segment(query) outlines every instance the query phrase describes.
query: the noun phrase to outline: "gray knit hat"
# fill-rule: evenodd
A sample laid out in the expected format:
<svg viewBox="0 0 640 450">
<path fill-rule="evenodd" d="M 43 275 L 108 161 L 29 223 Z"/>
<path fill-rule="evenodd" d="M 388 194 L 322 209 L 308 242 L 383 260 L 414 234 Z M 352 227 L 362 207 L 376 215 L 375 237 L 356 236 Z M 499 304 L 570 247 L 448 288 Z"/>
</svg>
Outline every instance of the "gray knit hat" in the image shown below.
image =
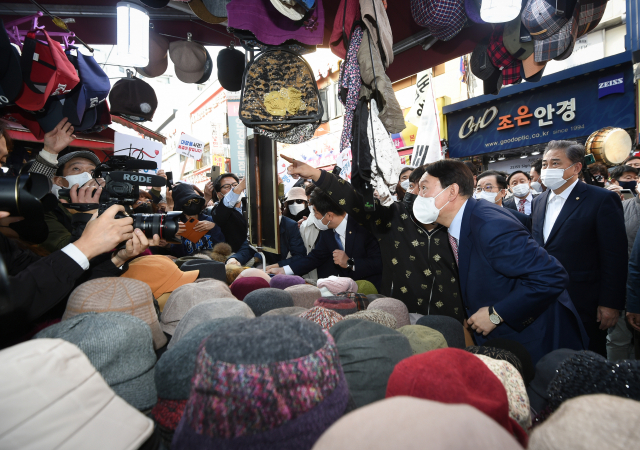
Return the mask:
<svg viewBox="0 0 640 450">
<path fill-rule="evenodd" d="M 289 287 L 284 290 L 291 294 L 293 299 L 294 306 L 298 306 L 303 307 L 309 309 L 314 307 L 314 303 L 317 299 L 322 297 L 320 289 L 314 286 L 308 285 L 298 285 Z"/>
<path fill-rule="evenodd" d="M 91 312 L 81 314 L 49 327 L 38 333 L 35 338 L 59 338 L 77 345 L 87 356 L 92 364 L 116 393 L 135 408 L 142 411 L 152 408 L 156 402 L 156 390 L 154 380 L 154 367 L 157 359 L 153 348 L 152 335 L 149 326 L 142 320 L 127 314 L 114 312 L 96 313 Z"/>
<path fill-rule="evenodd" d="M 309 309 L 297 306 L 292 306 L 294 307 L 290 307 L 280 308 L 274 309 L 263 314 L 263 316 L 288 315 L 293 316 L 298 316 L 303 313 L 305 313 Z"/>
<path fill-rule="evenodd" d="M 367 310 L 381 310 L 393 315 L 396 319 L 396 327 L 399 328 L 411 324 L 408 308 L 402 301 L 388 297 L 384 297 L 375 300 L 368 305 Z"/>
<path fill-rule="evenodd" d="M 362 320 L 344 320 L 333 326 L 330 331 L 335 340 L 351 396 L 358 408 L 385 398 L 387 383 L 396 364 L 402 360 L 413 355 L 413 351 L 407 338 L 398 332 L 382 325 Z"/>
<path fill-rule="evenodd" d="M 216 299 L 197 304 L 190 309 L 179 322 L 169 343 L 168 348 L 171 349 L 187 334 L 195 327 L 202 323 L 208 322 L 217 319 L 228 317 L 235 317 L 254 318 L 255 316 L 251 308 L 237 299 Z"/>
<path fill-rule="evenodd" d="M 465 349 L 465 338 L 462 324 L 457 320 L 451 317 L 439 315 L 427 315 L 420 318 L 416 323 L 418 325 L 422 325 L 433 329 L 441 333 L 444 337 L 449 348 L 454 348 Z"/>
<path fill-rule="evenodd" d="M 294 306 L 292 295 L 289 293 L 277 288 L 263 288 L 251 292 L 245 296 L 244 301 L 252 310 L 257 317 L 269 311 L 274 309 Z"/>
<path fill-rule="evenodd" d="M 235 299 L 226 283 L 216 280 L 209 280 L 209 281 L 198 283 L 190 283 L 179 287 L 172 292 L 161 314 L 161 327 L 164 332 L 172 335 L 180 321 L 184 316 L 193 306 L 206 301 L 222 298 L 228 298 Z"/>
</svg>

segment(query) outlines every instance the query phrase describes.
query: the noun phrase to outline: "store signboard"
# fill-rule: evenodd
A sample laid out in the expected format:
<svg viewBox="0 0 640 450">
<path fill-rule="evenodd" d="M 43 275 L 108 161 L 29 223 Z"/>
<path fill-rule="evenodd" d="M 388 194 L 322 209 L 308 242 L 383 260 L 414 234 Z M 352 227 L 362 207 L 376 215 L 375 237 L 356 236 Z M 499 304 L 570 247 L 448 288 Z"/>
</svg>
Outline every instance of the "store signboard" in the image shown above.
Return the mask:
<svg viewBox="0 0 640 450">
<path fill-rule="evenodd" d="M 552 140 L 562 140 L 585 136 L 605 126 L 628 128 L 635 127 L 635 105 L 633 76 L 631 67 L 614 67 L 585 76 L 577 77 L 553 84 L 526 91 L 447 114 L 447 121 L 450 151 L 450 157 L 455 158 L 466 157 L 533 145 L 546 143 Z M 623 92 L 609 95 L 599 98 L 599 81 L 608 75 L 622 74 Z"/>
<path fill-rule="evenodd" d="M 238 115 L 240 100 L 236 99 L 228 98 L 227 103 L 228 111 L 229 133 L 230 156 L 231 166 L 231 171 L 240 177 L 244 177 L 246 170 L 246 159 L 245 155 L 246 135 L 246 129 Z"/>
</svg>

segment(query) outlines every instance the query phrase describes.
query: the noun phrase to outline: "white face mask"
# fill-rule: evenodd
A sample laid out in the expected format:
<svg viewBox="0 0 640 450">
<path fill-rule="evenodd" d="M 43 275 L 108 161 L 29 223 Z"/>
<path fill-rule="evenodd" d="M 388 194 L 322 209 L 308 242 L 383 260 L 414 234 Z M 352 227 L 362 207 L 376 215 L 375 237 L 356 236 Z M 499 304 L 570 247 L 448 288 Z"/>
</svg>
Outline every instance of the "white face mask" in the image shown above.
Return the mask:
<svg viewBox="0 0 640 450">
<path fill-rule="evenodd" d="M 447 189 L 446 188 L 434 197 L 427 198 L 425 197 L 419 196 L 415 199 L 413 209 L 414 215 L 418 221 L 424 224 L 432 224 L 438 219 L 439 213 L 449 202 L 449 201 L 439 209 L 435 206 L 435 199 Z"/>
<path fill-rule="evenodd" d="M 78 187 L 81 187 L 93 178 L 90 172 L 84 172 L 80 174 L 65 176 L 64 178 L 68 181 L 70 189 L 73 185 L 78 184 Z"/>
<path fill-rule="evenodd" d="M 542 169 L 541 174 L 541 179 L 542 183 L 550 189 L 554 190 L 558 189 L 563 186 L 566 182 L 570 180 L 573 176 L 567 179 L 563 179 L 564 172 L 576 164 L 573 164 L 565 169 Z"/>
<path fill-rule="evenodd" d="M 513 193 L 516 197 L 520 197 L 520 198 L 528 196 L 528 195 L 530 191 L 529 185 L 526 183 L 521 183 L 517 185 L 512 187 L 511 189 Z"/>
<path fill-rule="evenodd" d="M 289 205 L 288 206 L 289 210 L 292 215 L 296 216 L 305 209 L 305 205 L 304 204 L 300 204 L 294 203 Z"/>
<path fill-rule="evenodd" d="M 400 185 L 405 191 L 408 191 L 410 187 L 410 182 L 408 179 L 401 182 Z"/>
<path fill-rule="evenodd" d="M 315 212 L 313 216 L 314 217 L 316 226 L 320 231 L 324 231 L 329 229 L 329 227 L 328 226 L 331 221 L 330 221 L 326 224 L 325 224 L 321 221 L 325 219 L 326 213 L 321 219 L 317 219 L 315 216 Z"/>
<path fill-rule="evenodd" d="M 488 201 L 492 203 L 496 203 L 496 198 L 498 194 L 498 193 L 491 192 L 487 192 L 483 190 L 478 194 L 477 195 L 477 199 L 480 199 Z"/>
<path fill-rule="evenodd" d="M 308 220 L 310 220 L 320 231 L 324 231 L 328 229 L 328 225 L 323 224 L 322 222 L 315 217 L 315 210 L 313 206 L 309 205 L 310 214 L 309 215 Z"/>
<path fill-rule="evenodd" d="M 536 181 L 532 182 L 531 183 L 531 189 L 532 189 L 537 192 L 540 193 L 542 192 L 542 187 L 540 183 Z"/>
</svg>

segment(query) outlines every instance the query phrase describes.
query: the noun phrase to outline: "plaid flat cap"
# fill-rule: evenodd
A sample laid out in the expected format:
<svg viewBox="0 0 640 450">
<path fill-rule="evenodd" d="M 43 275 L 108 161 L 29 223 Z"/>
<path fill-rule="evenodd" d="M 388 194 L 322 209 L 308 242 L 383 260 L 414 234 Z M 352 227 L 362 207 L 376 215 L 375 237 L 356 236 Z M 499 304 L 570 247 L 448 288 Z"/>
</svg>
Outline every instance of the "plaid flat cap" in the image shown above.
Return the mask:
<svg viewBox="0 0 640 450">
<path fill-rule="evenodd" d="M 415 22 L 419 25 L 428 28 L 435 37 L 442 41 L 448 41 L 457 35 L 462 29 L 466 22 L 466 16 L 464 6 L 464 0 L 411 0 L 410 4 L 412 16 Z"/>
<path fill-rule="evenodd" d="M 487 51 L 494 66 L 501 70 L 516 64 L 517 58 L 513 57 L 508 51 L 504 45 L 503 40 L 504 26 L 500 25 L 495 27 L 490 40 Z"/>
<path fill-rule="evenodd" d="M 578 25 L 577 32 L 577 38 L 578 38 L 584 35 L 588 32 L 592 30 L 598 25 L 604 14 L 608 0 L 579 0 L 575 7 L 573 16 L 577 21 Z"/>
<path fill-rule="evenodd" d="M 561 30 L 562 27 L 567 24 L 568 20 L 564 15 L 556 15 L 555 1 L 551 0 L 528 0 L 522 14 L 522 21 L 531 34 L 531 37 L 535 40 L 544 40 L 550 38 Z"/>
<path fill-rule="evenodd" d="M 342 297 L 347 298 L 353 300 L 356 305 L 358 311 L 366 310 L 370 302 L 366 295 L 358 293 L 348 292 L 342 292 L 337 294 L 338 297 Z"/>
<path fill-rule="evenodd" d="M 575 42 L 577 30 L 577 24 L 575 18 L 573 18 L 560 29 L 560 31 L 549 38 L 544 40 L 536 40 L 534 43 L 534 58 L 536 62 L 544 62 L 559 57 L 564 60 L 571 54 L 569 53 L 562 54 Z"/>
</svg>

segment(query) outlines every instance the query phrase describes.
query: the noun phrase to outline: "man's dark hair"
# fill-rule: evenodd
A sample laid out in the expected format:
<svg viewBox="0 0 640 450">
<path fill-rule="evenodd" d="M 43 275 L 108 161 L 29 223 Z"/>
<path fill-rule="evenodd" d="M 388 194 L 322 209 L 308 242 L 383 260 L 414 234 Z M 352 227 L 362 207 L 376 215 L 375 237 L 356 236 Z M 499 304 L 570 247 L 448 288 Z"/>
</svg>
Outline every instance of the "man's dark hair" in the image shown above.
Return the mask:
<svg viewBox="0 0 640 450">
<path fill-rule="evenodd" d="M 542 165 L 542 158 L 540 158 L 534 162 L 531 166 L 538 174 L 539 175 L 541 175 Z"/>
<path fill-rule="evenodd" d="M 585 151 L 585 147 L 575 141 L 553 140 L 548 143 L 547 147 L 544 152 L 544 154 L 552 150 L 563 150 L 565 154 L 572 164 L 584 163 Z"/>
<path fill-rule="evenodd" d="M 626 165 L 630 160 L 640 160 L 640 156 L 632 155 L 631 155 L 625 159 L 622 164 L 622 165 Z"/>
<path fill-rule="evenodd" d="M 592 175 L 601 175 L 606 178 L 608 179 L 609 177 L 609 172 L 605 164 L 601 163 L 595 163 L 591 165 L 588 168 Z"/>
<path fill-rule="evenodd" d="M 507 177 L 507 184 L 509 185 L 512 177 L 517 174 L 523 174 L 530 182 L 531 180 L 530 174 L 520 170 L 518 170 L 513 172 Z"/>
<path fill-rule="evenodd" d="M 225 178 L 230 177 L 234 179 L 237 183 L 241 183 L 239 179 L 235 174 L 231 173 L 224 173 L 226 174 L 222 174 L 217 177 L 214 183 L 214 189 L 217 193 L 221 191 L 221 181 Z"/>
<path fill-rule="evenodd" d="M 314 190 L 315 190 L 316 186 L 315 184 L 311 183 L 304 188 L 305 190 L 305 194 L 308 198 Z"/>
<path fill-rule="evenodd" d="M 635 174 L 637 176 L 639 172 L 638 169 L 632 167 L 630 166 L 622 165 L 614 168 L 611 172 L 611 179 L 616 180 L 616 181 L 626 173 L 630 172 Z"/>
<path fill-rule="evenodd" d="M 442 188 L 446 188 L 455 183 L 459 185 L 459 191 L 462 196 L 469 197 L 473 196 L 474 186 L 473 174 L 465 163 L 458 161 L 447 159 L 432 163 L 427 166 L 426 171 L 432 176 L 439 179 Z"/>
<path fill-rule="evenodd" d="M 342 208 L 332 201 L 330 197 L 325 194 L 319 187 L 316 187 L 311 194 L 309 202 L 309 205 L 313 205 L 315 210 L 323 216 L 329 212 L 331 212 L 339 216 L 343 216 L 346 212 Z"/>
<path fill-rule="evenodd" d="M 503 173 L 496 171 L 492 170 L 488 170 L 484 172 L 477 176 L 477 182 L 479 183 L 481 179 L 486 177 L 489 176 L 495 176 L 497 185 L 498 185 L 499 189 L 507 189 L 507 181 Z"/>
<path fill-rule="evenodd" d="M 426 171 L 427 165 L 423 165 L 413 169 L 413 171 L 409 178 L 410 183 L 414 183 L 414 184 L 418 183 Z"/>
<path fill-rule="evenodd" d="M 403 167 L 400 173 L 400 178 L 405 172 L 415 170 L 411 167 L 406 166 L 404 167 Z"/>
<path fill-rule="evenodd" d="M 477 175 L 478 171 L 478 170 L 475 164 L 474 164 L 470 161 L 464 161 L 464 164 L 469 168 L 473 176 Z"/>
</svg>

